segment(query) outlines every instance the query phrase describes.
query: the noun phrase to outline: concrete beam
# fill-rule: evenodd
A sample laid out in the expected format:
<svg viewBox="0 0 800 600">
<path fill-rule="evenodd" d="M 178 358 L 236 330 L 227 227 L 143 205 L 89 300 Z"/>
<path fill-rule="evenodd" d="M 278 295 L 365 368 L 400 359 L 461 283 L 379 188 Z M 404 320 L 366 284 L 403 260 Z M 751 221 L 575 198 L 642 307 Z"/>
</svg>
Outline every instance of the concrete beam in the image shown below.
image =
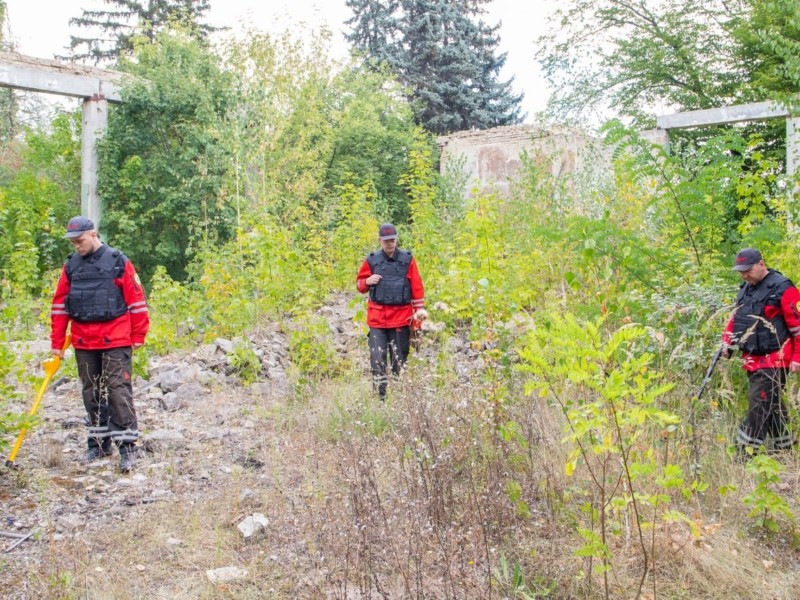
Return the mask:
<svg viewBox="0 0 800 600">
<path fill-rule="evenodd" d="M 787 109 L 772 102 L 767 101 L 712 109 L 690 111 L 657 117 L 657 127 L 666 130 L 726 124 L 737 122 L 765 120 L 780 117 L 787 117 L 789 113 Z"/>
<path fill-rule="evenodd" d="M 59 95 L 83 98 L 103 97 L 109 101 L 121 103 L 120 84 L 123 73 L 83 65 L 63 63 L 46 59 L 35 58 L 8 52 L 0 52 L 0 87 L 8 87 L 36 92 L 50 93 Z"/>
</svg>

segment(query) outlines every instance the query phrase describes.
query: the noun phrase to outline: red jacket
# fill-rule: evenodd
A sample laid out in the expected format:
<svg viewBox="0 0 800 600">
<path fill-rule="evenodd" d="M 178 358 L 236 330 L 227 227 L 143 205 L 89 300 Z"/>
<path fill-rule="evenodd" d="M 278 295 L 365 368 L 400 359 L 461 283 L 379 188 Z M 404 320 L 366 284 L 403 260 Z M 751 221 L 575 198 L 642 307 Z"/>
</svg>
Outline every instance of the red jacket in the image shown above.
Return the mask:
<svg viewBox="0 0 800 600">
<path fill-rule="evenodd" d="M 420 274 L 414 258 L 412 256 L 406 277 L 410 280 L 412 300 L 410 304 L 397 306 L 376 304 L 372 300 L 368 300 L 367 319 L 367 325 L 371 328 L 391 329 L 404 327 L 410 325 L 415 311 L 424 307 L 424 289 Z M 356 285 L 359 292 L 366 293 L 370 290 L 365 281 L 373 273 L 369 264 L 365 259 L 357 275 Z"/>
<path fill-rule="evenodd" d="M 65 302 L 70 289 L 70 282 L 66 274 L 66 263 L 62 270 L 52 302 L 51 313 L 51 348 L 62 350 L 68 326 L 71 322 L 72 345 L 77 349 L 93 350 L 132 346 L 134 344 L 144 344 L 149 327 L 149 316 L 144 291 L 131 261 L 126 259 L 123 274 L 113 282 L 121 291 L 129 312 L 111 321 L 83 323 L 71 320 L 65 308 Z"/>
<path fill-rule="evenodd" d="M 789 334 L 781 349 L 766 355 L 755 355 L 744 352 L 742 354 L 742 366 L 747 371 L 753 371 L 769 368 L 788 368 L 792 362 L 800 362 L 800 292 L 796 287 L 792 286 L 786 289 L 781 298 L 780 307 L 774 306 L 766 306 L 764 310 L 764 318 L 771 319 L 782 313 L 788 329 Z M 730 344 L 734 322 L 733 314 L 728 322 L 723 337 L 724 344 Z"/>
</svg>

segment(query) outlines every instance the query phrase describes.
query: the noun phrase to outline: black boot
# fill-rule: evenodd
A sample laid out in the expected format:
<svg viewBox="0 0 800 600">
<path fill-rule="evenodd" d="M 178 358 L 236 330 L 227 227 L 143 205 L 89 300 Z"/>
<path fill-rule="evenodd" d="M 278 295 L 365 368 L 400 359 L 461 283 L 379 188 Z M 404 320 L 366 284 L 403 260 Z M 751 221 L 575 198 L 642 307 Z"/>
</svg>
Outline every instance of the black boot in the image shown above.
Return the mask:
<svg viewBox="0 0 800 600">
<path fill-rule="evenodd" d="M 136 446 L 120 446 L 120 461 L 119 468 L 124 473 L 130 473 L 136 466 Z"/>
<path fill-rule="evenodd" d="M 91 440 L 86 453 L 84 456 L 83 461 L 89 463 L 111 455 L 111 442 L 99 444 L 93 440 Z"/>
</svg>

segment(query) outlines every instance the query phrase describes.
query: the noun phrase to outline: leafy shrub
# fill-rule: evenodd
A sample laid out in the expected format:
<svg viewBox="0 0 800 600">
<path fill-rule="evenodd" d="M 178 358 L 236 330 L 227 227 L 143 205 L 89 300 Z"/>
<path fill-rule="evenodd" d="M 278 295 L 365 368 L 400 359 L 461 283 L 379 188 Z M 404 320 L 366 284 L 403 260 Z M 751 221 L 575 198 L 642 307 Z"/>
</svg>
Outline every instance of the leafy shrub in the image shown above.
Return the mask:
<svg viewBox="0 0 800 600">
<path fill-rule="evenodd" d="M 783 469 L 782 465 L 774 458 L 764 455 L 756 455 L 750 459 L 745 470 L 756 479 L 755 489 L 743 498 L 743 503 L 752 509 L 747 517 L 754 518 L 759 527 L 763 528 L 770 532 L 778 532 L 780 527 L 778 519 L 782 517 L 789 521 L 794 530 L 795 524 L 795 517 L 786 500 L 773 489 L 780 481 L 780 475 Z"/>
<path fill-rule="evenodd" d="M 240 380 L 243 384 L 248 385 L 258 380 L 261 373 L 261 362 L 259 358 L 248 341 L 239 339 L 235 344 L 233 351 L 229 358 L 231 367 L 233 372 Z"/>
<path fill-rule="evenodd" d="M 334 346 L 333 339 L 328 322 L 324 317 L 309 317 L 303 320 L 303 326 L 291 331 L 289 337 L 289 352 L 292 365 L 298 370 L 303 380 L 336 376 L 343 366 Z"/>
</svg>

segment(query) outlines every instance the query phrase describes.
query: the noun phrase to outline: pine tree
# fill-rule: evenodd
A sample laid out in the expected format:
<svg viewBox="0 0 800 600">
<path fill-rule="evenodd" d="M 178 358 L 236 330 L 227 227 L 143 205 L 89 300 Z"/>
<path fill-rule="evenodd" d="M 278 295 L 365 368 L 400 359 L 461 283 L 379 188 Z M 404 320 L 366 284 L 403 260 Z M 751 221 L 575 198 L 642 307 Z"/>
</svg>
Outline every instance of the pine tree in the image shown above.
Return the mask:
<svg viewBox="0 0 800 600">
<path fill-rule="evenodd" d="M 201 23 L 200 20 L 210 8 L 209 0 L 104 0 L 106 4 L 116 8 L 112 10 L 83 10 L 83 16 L 70 19 L 70 24 L 83 28 L 100 37 L 88 37 L 70 36 L 70 60 L 91 60 L 96 64 L 101 62 L 112 61 L 124 54 L 131 53 L 133 46 L 133 39 L 137 36 L 144 36 L 153 42 L 158 32 L 168 27 L 177 25 L 188 31 L 198 40 L 203 40 L 217 28 Z"/>
<path fill-rule="evenodd" d="M 400 25 L 395 15 L 399 9 L 399 0 L 346 0 L 346 4 L 353 11 L 354 16 L 345 22 L 352 27 L 352 33 L 347 36 L 355 48 L 364 53 L 376 65 L 383 63 L 393 64 L 394 56 L 393 45 L 397 43 L 397 36 L 400 30 Z"/>
<path fill-rule="evenodd" d="M 513 78 L 505 82 L 497 80 L 507 54 L 497 54 L 499 25 L 491 27 L 478 17 L 485 12 L 480 7 L 488 0 L 347 0 L 347 5 L 355 15 L 345 23 L 352 28 L 347 38 L 356 50 L 363 53 L 372 67 L 387 67 L 408 90 L 409 98 L 416 108 L 417 122 L 433 134 L 444 134 L 459 130 L 480 129 L 519 123 L 522 119 L 520 104 L 523 96 L 514 94 L 511 89 Z"/>
</svg>

